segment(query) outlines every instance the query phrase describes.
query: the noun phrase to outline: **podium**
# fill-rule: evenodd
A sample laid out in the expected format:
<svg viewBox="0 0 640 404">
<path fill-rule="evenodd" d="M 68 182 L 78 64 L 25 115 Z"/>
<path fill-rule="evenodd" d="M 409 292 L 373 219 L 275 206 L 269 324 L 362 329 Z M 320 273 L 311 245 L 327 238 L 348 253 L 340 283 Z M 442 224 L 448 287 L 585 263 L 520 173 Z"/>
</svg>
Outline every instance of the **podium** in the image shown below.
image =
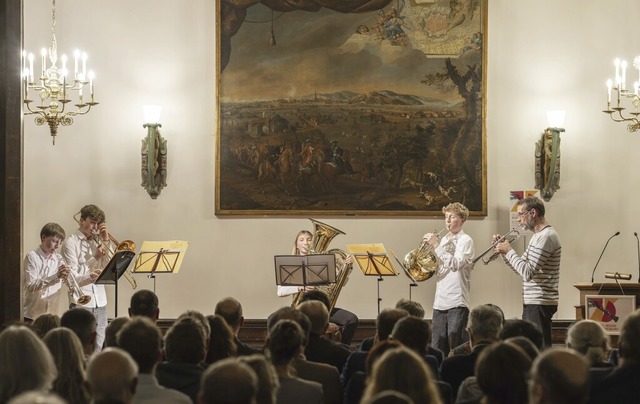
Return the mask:
<svg viewBox="0 0 640 404">
<path fill-rule="evenodd" d="M 576 319 L 579 320 L 585 319 L 585 299 L 587 295 L 630 295 L 636 297 L 636 306 L 640 300 L 640 283 L 629 282 L 627 283 L 601 283 L 581 282 L 573 285 L 580 293 L 580 299 L 579 304 L 574 306 L 576 311 Z"/>
</svg>

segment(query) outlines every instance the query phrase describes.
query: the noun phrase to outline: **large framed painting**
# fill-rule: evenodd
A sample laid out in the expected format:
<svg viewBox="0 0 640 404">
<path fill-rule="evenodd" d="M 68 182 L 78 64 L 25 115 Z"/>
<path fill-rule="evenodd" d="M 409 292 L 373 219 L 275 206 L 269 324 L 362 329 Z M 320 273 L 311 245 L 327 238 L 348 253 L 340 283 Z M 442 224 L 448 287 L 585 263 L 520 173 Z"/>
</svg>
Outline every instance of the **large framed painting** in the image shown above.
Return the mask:
<svg viewBox="0 0 640 404">
<path fill-rule="evenodd" d="M 430 216 L 441 215 L 441 207 L 452 202 L 463 202 L 474 216 L 486 216 L 486 135 L 485 125 L 487 0 L 220 0 L 218 9 L 217 130 L 216 157 L 215 211 L 217 215 L 381 215 Z"/>
</svg>

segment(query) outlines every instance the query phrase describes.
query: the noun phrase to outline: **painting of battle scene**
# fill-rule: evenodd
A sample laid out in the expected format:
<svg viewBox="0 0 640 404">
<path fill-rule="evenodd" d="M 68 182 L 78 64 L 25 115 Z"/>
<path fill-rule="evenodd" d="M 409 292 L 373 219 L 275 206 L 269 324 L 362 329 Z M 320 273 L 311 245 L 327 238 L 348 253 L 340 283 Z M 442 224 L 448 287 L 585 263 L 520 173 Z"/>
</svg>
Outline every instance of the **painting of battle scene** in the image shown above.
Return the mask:
<svg viewBox="0 0 640 404">
<path fill-rule="evenodd" d="M 485 87 L 486 53 L 482 38 L 486 30 L 487 0 L 221 0 L 218 12 L 218 131 L 216 154 L 216 215 L 392 215 L 425 216 L 441 215 L 441 207 L 453 201 L 463 202 L 475 216 L 486 215 L 486 180 Z"/>
</svg>

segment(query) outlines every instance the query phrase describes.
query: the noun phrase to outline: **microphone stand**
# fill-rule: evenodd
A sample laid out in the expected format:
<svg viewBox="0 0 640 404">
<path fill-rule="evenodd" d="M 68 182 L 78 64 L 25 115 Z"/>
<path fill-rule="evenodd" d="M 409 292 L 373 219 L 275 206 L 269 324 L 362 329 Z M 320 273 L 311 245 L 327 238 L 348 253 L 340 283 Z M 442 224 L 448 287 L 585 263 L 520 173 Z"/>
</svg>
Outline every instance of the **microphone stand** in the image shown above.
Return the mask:
<svg viewBox="0 0 640 404">
<path fill-rule="evenodd" d="M 595 271 L 611 239 L 619 235 L 621 233 L 618 231 L 608 239 L 596 263 L 592 272 L 591 283 L 595 282 L 594 281 L 594 277 Z"/>
</svg>

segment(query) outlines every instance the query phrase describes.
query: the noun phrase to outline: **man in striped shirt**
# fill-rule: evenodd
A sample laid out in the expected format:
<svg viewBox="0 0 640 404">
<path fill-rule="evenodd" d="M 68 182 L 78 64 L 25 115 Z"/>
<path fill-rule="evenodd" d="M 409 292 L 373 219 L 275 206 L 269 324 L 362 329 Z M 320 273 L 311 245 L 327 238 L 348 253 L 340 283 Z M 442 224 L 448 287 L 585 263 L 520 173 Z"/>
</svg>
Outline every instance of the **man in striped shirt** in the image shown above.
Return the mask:
<svg viewBox="0 0 640 404">
<path fill-rule="evenodd" d="M 543 334 L 544 347 L 552 346 L 551 333 L 552 316 L 556 313 L 559 297 L 558 290 L 561 249 L 560 241 L 557 233 L 545 220 L 545 210 L 544 203 L 538 197 L 528 197 L 518 201 L 517 208 L 519 221 L 522 227 L 534 233 L 525 251 L 522 256 L 518 256 L 512 248 L 510 243 L 506 240 L 496 245 L 495 252 L 502 254 L 503 259 L 511 269 L 523 278 L 523 311 L 522 318 L 533 322 L 539 326 Z M 499 236 L 494 236 L 494 240 L 498 240 Z"/>
</svg>

